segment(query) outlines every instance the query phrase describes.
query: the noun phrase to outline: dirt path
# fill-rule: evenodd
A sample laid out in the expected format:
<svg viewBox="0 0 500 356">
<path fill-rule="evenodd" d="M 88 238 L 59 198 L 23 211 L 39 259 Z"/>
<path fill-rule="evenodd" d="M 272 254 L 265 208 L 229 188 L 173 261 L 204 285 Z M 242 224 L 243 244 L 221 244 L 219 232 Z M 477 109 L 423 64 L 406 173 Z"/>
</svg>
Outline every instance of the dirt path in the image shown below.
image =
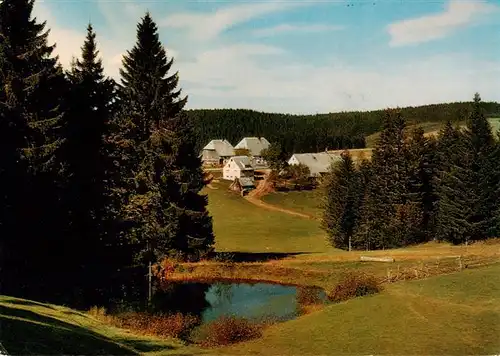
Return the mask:
<svg viewBox="0 0 500 356">
<path fill-rule="evenodd" d="M 269 210 L 282 212 L 287 214 L 296 216 L 307 219 L 312 219 L 314 221 L 315 217 L 305 214 L 290 210 L 286 209 L 273 205 L 267 203 L 257 198 L 248 195 L 244 198 L 251 203 L 259 207 Z"/>
</svg>

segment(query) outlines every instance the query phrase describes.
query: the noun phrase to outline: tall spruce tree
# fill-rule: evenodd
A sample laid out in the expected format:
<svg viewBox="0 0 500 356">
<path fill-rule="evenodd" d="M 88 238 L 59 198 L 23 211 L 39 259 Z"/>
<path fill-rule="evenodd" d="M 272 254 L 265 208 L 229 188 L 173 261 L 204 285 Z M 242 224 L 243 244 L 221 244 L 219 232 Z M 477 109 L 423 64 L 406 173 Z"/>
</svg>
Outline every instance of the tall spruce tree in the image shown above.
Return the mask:
<svg viewBox="0 0 500 356">
<path fill-rule="evenodd" d="M 440 139 L 438 146 L 441 158 L 441 170 L 438 190 L 439 202 L 437 226 L 438 236 L 442 239 L 455 243 L 465 243 L 486 238 L 494 231 L 495 219 L 494 215 L 496 200 L 491 198 L 495 195 L 497 183 L 494 170 L 495 142 L 488 122 L 482 113 L 480 95 L 476 94 L 474 98 L 473 109 L 464 132 L 459 134 L 453 131 L 448 123 Z"/>
<path fill-rule="evenodd" d="M 473 220 L 476 229 L 474 233 L 475 239 L 483 239 L 491 236 L 494 229 L 494 214 L 497 204 L 496 193 L 499 177 L 497 169 L 498 163 L 495 150 L 496 143 L 491 126 L 485 116 L 482 108 L 480 95 L 477 92 L 474 97 L 473 108 L 470 118 L 467 122 L 467 126 L 464 134 L 472 154 L 472 163 L 471 170 L 476 175 L 477 187 L 477 205 L 475 208 L 475 216 Z"/>
<path fill-rule="evenodd" d="M 408 193 L 409 165 L 406 159 L 407 151 L 405 136 L 406 123 L 399 111 L 387 110 L 384 117 L 383 128 L 379 141 L 373 152 L 372 158 L 371 169 L 375 173 L 370 180 L 367 190 L 362 210 L 362 221 L 354 239 L 356 245 L 364 245 L 366 249 L 374 249 L 395 247 L 410 243 L 414 240 L 416 232 L 415 222 L 419 220 L 421 213 L 417 204 L 411 200 Z"/>
<path fill-rule="evenodd" d="M 421 127 L 417 127 L 411 133 L 408 144 L 406 158 L 409 165 L 409 172 L 408 189 L 410 201 L 415 202 L 415 206 L 420 208 L 422 213 L 422 218 L 415 236 L 415 242 L 422 242 L 434 238 L 434 221 L 436 213 L 436 205 L 437 199 L 435 181 L 434 177 L 437 173 L 436 140 L 432 137 L 425 137 L 424 131 Z"/>
<path fill-rule="evenodd" d="M 495 187 L 496 185 L 495 191 L 492 198 L 496 201 L 496 205 L 494 206 L 493 211 L 494 211 L 490 229 L 488 235 L 494 237 L 500 237 L 500 129 L 497 133 L 497 140 L 494 151 L 491 156 L 491 162 L 493 162 L 493 166 L 492 169 L 494 170 L 492 175 L 496 181 Z"/>
<path fill-rule="evenodd" d="M 199 194 L 203 186 L 203 176 L 200 159 L 196 155 L 192 126 L 187 117 L 181 113 L 188 97 L 182 98 L 178 83 L 178 73 L 171 73 L 173 58 L 168 59 L 166 52 L 159 40 L 157 27 L 148 12 L 137 26 L 137 44 L 123 57 L 123 63 L 120 97 L 123 103 L 123 109 L 115 122 L 120 132 L 113 141 L 120 147 L 123 176 L 122 184 L 123 215 L 127 236 L 142 261 L 156 261 L 166 255 L 174 253 L 191 256 L 211 251 L 214 240 L 211 219 L 207 211 L 207 198 Z"/>
<path fill-rule="evenodd" d="M 60 258 L 68 249 L 61 230 L 60 185 L 59 168 L 57 164 L 56 153 L 62 142 L 60 137 L 61 113 L 60 107 L 66 90 L 66 83 L 62 69 L 52 54 L 54 47 L 47 44 L 48 32 L 45 28 L 45 22 L 40 23 L 32 17 L 34 0 L 5 0 L 0 3 L 0 105 L 1 125 L 0 129 L 1 155 L 0 160 L 1 200 L 0 232 L 2 243 L 2 290 L 7 293 L 21 288 L 20 294 L 28 295 L 30 290 L 40 292 L 51 288 L 39 289 L 41 282 L 46 287 L 61 280 Z M 61 289 L 50 289 L 53 297 L 63 290 L 64 283 L 60 283 Z"/>
<path fill-rule="evenodd" d="M 357 171 L 349 152 L 344 152 L 341 156 L 341 160 L 332 165 L 324 183 L 325 193 L 323 204 L 323 210 L 322 227 L 327 233 L 330 243 L 336 248 L 352 250 L 352 238 L 358 224 L 360 213 L 360 206 L 362 199 L 362 195 L 361 184 L 362 180 L 361 173 Z"/>
<path fill-rule="evenodd" d="M 70 225 L 68 233 L 73 242 L 74 250 L 72 261 L 76 263 L 74 273 L 81 288 L 81 292 L 93 293 L 97 290 L 98 278 L 101 282 L 101 289 L 105 284 L 106 268 L 112 265 L 113 255 L 108 252 L 111 237 L 109 233 L 110 186 L 109 175 L 111 164 L 107 150 L 106 139 L 109 135 L 109 121 L 115 109 L 115 82 L 104 75 L 102 61 L 98 57 L 96 35 L 90 23 L 87 28 L 87 35 L 82 48 L 81 58 L 76 59 L 72 64 L 72 68 L 67 74 L 71 85 L 68 100 L 68 108 L 66 116 L 65 135 L 66 140 L 63 146 L 63 157 L 67 167 L 68 180 L 65 199 Z M 83 298 L 88 301 L 88 297 Z"/>
</svg>

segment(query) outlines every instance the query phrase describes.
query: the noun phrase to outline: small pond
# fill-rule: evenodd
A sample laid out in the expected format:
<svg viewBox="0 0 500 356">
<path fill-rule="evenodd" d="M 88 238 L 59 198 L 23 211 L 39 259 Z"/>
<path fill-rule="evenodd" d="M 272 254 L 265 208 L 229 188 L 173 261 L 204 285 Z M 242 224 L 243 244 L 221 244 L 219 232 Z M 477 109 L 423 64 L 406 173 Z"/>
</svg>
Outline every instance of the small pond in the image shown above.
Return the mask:
<svg viewBox="0 0 500 356">
<path fill-rule="evenodd" d="M 326 294 L 322 289 L 313 287 L 305 287 L 289 286 L 267 283 L 238 283 L 240 282 L 194 283 L 172 283 L 156 292 L 153 299 L 153 308 L 155 312 L 178 312 L 194 314 L 200 317 L 203 323 L 209 322 L 223 316 L 233 316 L 256 320 L 262 320 L 270 318 L 274 320 L 283 321 L 292 319 L 300 315 L 299 306 L 313 302 L 322 304 L 326 299 Z"/>
</svg>

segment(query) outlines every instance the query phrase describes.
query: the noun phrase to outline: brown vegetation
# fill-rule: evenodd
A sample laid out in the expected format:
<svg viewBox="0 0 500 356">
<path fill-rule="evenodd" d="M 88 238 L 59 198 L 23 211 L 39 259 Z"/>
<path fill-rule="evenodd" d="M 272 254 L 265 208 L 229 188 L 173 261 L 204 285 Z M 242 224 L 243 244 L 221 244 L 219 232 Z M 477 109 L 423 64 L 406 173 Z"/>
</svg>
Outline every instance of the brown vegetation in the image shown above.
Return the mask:
<svg viewBox="0 0 500 356">
<path fill-rule="evenodd" d="M 340 282 L 331 292 L 328 297 L 334 302 L 339 302 L 358 297 L 379 293 L 382 288 L 378 280 L 373 276 L 362 273 L 357 273 L 351 272 L 344 275 Z"/>
<path fill-rule="evenodd" d="M 89 310 L 88 314 L 101 321 L 113 326 L 130 330 L 137 334 L 165 337 L 179 338 L 184 340 L 188 338 L 191 331 L 199 324 L 200 320 L 196 316 L 190 315 L 185 315 L 180 313 L 159 315 L 154 315 L 143 312 L 128 312 L 115 315 L 107 314 L 105 308 L 99 307 L 93 307 Z"/>
<path fill-rule="evenodd" d="M 258 338 L 262 335 L 262 330 L 265 325 L 264 323 L 255 323 L 243 318 L 239 318 L 232 316 L 222 316 L 216 320 L 202 326 L 199 331 L 197 337 L 197 341 L 203 346 L 210 347 L 227 345 Z"/>
</svg>

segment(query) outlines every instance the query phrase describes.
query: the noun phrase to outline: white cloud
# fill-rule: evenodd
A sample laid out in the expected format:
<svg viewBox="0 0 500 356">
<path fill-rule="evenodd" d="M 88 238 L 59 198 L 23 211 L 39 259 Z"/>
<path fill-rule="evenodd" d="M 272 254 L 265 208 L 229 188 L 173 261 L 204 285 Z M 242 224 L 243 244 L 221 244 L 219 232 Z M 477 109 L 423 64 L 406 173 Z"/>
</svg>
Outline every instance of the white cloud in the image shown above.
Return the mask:
<svg viewBox="0 0 500 356">
<path fill-rule="evenodd" d="M 341 26 L 330 25 L 324 24 L 294 24 L 281 24 L 273 27 L 258 29 L 253 31 L 253 34 L 260 37 L 264 37 L 276 35 L 293 32 L 306 33 L 316 33 L 334 31 L 342 30 L 344 28 Z"/>
<path fill-rule="evenodd" d="M 400 46 L 425 42 L 438 39 L 445 37 L 460 28 L 471 24 L 480 19 L 482 15 L 498 11 L 499 7 L 492 4 L 488 4 L 482 1 L 476 0 L 463 1 L 459 0 L 450 0 L 442 13 L 424 16 L 417 18 L 400 21 L 389 25 L 387 29 L 391 37 L 390 46 Z"/>
<path fill-rule="evenodd" d="M 183 28 L 188 30 L 192 38 L 199 40 L 209 40 L 214 39 L 221 33 L 234 26 L 271 13 L 280 12 L 291 8 L 308 5 L 307 3 L 291 2 L 292 1 L 282 2 L 275 1 L 273 2 L 240 4 L 222 8 L 212 13 L 180 13 L 169 16 L 158 23 L 161 26 L 176 28 Z"/>
<path fill-rule="evenodd" d="M 179 70 L 180 84 L 185 94 L 189 95 L 188 108 L 248 108 L 265 111 L 300 113 L 328 112 L 343 110 L 360 110 L 464 100 L 470 100 L 477 90 L 484 100 L 500 100 L 500 83 L 497 79 L 500 74 L 500 62 L 484 62 L 471 55 L 452 54 L 425 58 L 419 57 L 408 63 L 376 65 L 378 58 L 374 57 L 360 67 L 335 58 L 320 66 L 301 61 L 281 48 L 261 44 L 241 42 L 224 46 L 210 41 L 199 43 L 195 46 L 189 41 L 179 41 L 180 46 L 173 50 L 167 45 L 167 50 L 176 60 L 173 70 Z M 96 29 L 105 68 L 108 74 L 117 79 L 123 53 L 134 45 L 136 27 L 129 24 L 138 22 L 138 9 L 115 7 L 110 18 L 118 26 L 119 17 L 124 24 L 123 31 L 102 29 L 106 36 L 100 36 L 100 28 Z M 60 26 L 43 2 L 37 2 L 36 13 L 42 20 L 48 20 L 48 26 L 52 29 L 49 41 L 58 43 L 57 52 L 66 66 L 73 55 L 79 55 L 86 28 L 77 31 Z M 215 35 L 229 26 L 227 20 L 224 26 L 218 26 Z"/>
<path fill-rule="evenodd" d="M 59 27 L 55 25 L 55 20 L 50 11 L 42 2 L 35 2 L 34 11 L 34 15 L 39 22 L 47 21 L 46 29 L 50 29 L 48 41 L 51 46 L 55 42 L 56 44 L 55 54 L 58 55 L 61 63 L 65 68 L 69 68 L 73 57 L 78 56 L 81 52 L 81 47 L 85 37 L 85 32 L 83 28 L 82 31 L 78 31 Z"/>
<path fill-rule="evenodd" d="M 245 54 L 254 52 L 250 46 L 245 52 L 243 44 L 237 49 L 219 49 L 202 53 L 195 62 L 179 64 L 181 84 L 190 98 L 188 105 L 191 108 L 248 108 L 265 111 L 301 113 L 327 112 L 345 110 L 366 110 L 397 106 L 422 105 L 432 103 L 467 100 L 472 98 L 475 91 L 479 91 L 484 100 L 499 100 L 500 84 L 496 79 L 500 73 L 500 63 L 480 63 L 472 57 L 461 55 L 442 56 L 416 59 L 412 62 L 388 67 L 382 70 L 375 68 L 362 70 L 358 67 L 337 62 L 330 65 L 316 66 L 300 63 L 280 64 L 265 68 L 261 65 L 258 57 L 252 58 Z M 276 49 L 268 54 L 279 54 Z"/>
</svg>

